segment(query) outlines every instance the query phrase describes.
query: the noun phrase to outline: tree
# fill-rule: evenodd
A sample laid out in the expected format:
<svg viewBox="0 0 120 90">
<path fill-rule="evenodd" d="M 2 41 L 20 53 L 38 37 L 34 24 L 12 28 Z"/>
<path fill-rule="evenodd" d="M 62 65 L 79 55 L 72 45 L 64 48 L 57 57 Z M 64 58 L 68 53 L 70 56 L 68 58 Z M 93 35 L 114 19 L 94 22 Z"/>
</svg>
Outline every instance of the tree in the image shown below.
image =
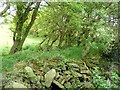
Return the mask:
<svg viewBox="0 0 120 90">
<path fill-rule="evenodd" d="M 10 49 L 10 53 L 8 54 L 14 54 L 16 52 L 21 50 L 24 42 L 33 24 L 36 18 L 40 3 L 40 2 L 35 3 L 31 2 L 27 3 L 20 2 L 22 3 L 18 2 L 20 3 L 16 3 L 17 10 L 16 15 L 14 18 L 16 20 L 14 20 L 16 23 L 16 27 L 14 32 L 12 33 L 14 33 L 13 38 L 14 43 L 13 44 L 12 48 Z M 28 20 L 29 14 L 32 10 L 33 11 L 31 17 L 30 21 L 29 22 L 30 23 L 27 23 L 27 25 L 24 23 L 28 22 L 27 20 Z"/>
<path fill-rule="evenodd" d="M 36 27 L 38 27 L 38 31 L 42 39 L 43 37 L 45 38 L 40 44 L 40 48 L 42 44 L 46 48 L 50 48 L 56 45 L 60 48 L 65 46 L 68 47 L 73 46 L 77 46 L 79 47 L 84 46 L 86 49 L 82 52 L 84 53 L 85 52 L 87 53 L 82 56 L 86 56 L 89 52 L 91 48 L 91 47 L 97 49 L 99 53 L 101 53 L 105 51 L 109 48 L 110 42 L 114 40 L 115 38 L 115 27 L 117 26 L 111 25 L 112 20 L 113 21 L 117 22 L 110 17 L 116 17 L 116 15 L 115 13 L 117 9 L 113 9 L 117 6 L 117 3 L 111 3 L 93 2 L 84 2 L 77 3 L 73 2 L 61 3 L 60 2 L 54 3 L 53 2 L 48 4 L 50 5 L 45 7 L 39 12 L 39 16 L 35 23 L 37 24 L 32 27 L 33 31 Z M 45 35 L 46 33 L 46 37 L 44 37 L 44 33 Z"/>
<path fill-rule="evenodd" d="M 82 9 L 82 4 L 80 3 L 76 4 L 78 3 L 60 3 L 56 2 L 58 3 L 49 3 L 49 6 L 45 7 L 40 11 L 42 12 L 39 12 L 40 18 L 39 16 L 37 21 L 36 19 L 36 23 L 38 23 L 38 25 L 37 25 L 39 28 L 40 32 L 44 32 L 43 33 L 43 35 L 44 37 L 44 34 L 48 34 L 47 35 L 46 43 L 44 39 L 40 44 L 40 45 L 44 42 L 47 46 L 44 47 L 54 47 L 52 46 L 56 44 L 54 43 L 57 43 L 57 47 L 61 48 L 63 46 L 72 46 L 72 40 L 73 40 L 72 36 L 74 36 L 76 32 L 79 28 L 77 27 L 79 27 L 81 22 L 80 20 L 81 20 L 79 13 L 81 13 L 78 11 L 82 11 L 83 7 Z M 37 26 L 32 26 L 35 27 Z M 39 33 L 41 34 L 42 34 L 42 33 Z"/>
</svg>

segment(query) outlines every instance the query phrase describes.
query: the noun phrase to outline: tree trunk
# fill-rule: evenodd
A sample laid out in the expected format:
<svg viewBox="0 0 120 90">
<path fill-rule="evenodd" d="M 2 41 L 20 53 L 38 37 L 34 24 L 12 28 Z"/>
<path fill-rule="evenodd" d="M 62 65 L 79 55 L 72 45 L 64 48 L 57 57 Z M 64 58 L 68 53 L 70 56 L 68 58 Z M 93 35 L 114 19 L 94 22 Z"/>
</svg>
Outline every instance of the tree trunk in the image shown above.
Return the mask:
<svg viewBox="0 0 120 90">
<path fill-rule="evenodd" d="M 24 41 L 23 40 L 21 41 L 15 41 L 11 49 L 9 54 L 11 55 L 18 51 L 21 51 L 22 49 L 22 48 Z"/>
<path fill-rule="evenodd" d="M 52 42 L 50 46 L 52 48 L 53 45 L 57 40 L 59 36 L 57 36 Z"/>
<path fill-rule="evenodd" d="M 60 33 L 60 37 L 59 41 L 58 48 L 61 48 L 62 47 L 62 43 L 64 38 L 64 35 L 62 31 Z"/>
<path fill-rule="evenodd" d="M 27 36 L 36 18 L 38 9 L 40 4 L 40 2 L 38 2 L 35 7 L 34 11 L 33 11 L 30 23 L 28 24 L 24 32 L 23 31 L 22 26 L 23 28 L 24 23 L 27 19 L 26 18 L 29 12 L 30 12 L 29 8 L 31 7 L 29 5 L 27 9 L 26 7 L 26 9 L 25 13 L 24 13 L 19 12 L 19 8 L 18 7 L 17 15 L 18 19 L 15 32 L 14 33 L 13 39 L 14 43 L 11 49 L 10 50 L 9 54 L 13 54 L 17 52 L 18 51 L 22 50 L 22 47 Z M 19 14 L 21 13 L 21 17 Z M 33 3 L 29 4 L 32 5 L 32 4 Z"/>
<path fill-rule="evenodd" d="M 17 41 L 15 41 L 11 49 L 9 54 L 14 54 L 17 50 L 18 52 L 19 47 L 18 49 L 19 45 L 19 42 Z"/>
</svg>

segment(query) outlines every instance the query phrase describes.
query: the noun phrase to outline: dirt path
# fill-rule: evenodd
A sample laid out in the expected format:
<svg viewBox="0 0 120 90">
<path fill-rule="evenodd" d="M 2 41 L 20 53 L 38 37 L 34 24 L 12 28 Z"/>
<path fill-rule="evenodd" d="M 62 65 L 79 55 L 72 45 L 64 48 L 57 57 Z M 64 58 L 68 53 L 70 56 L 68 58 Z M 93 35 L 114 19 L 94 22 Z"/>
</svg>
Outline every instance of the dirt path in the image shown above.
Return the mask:
<svg viewBox="0 0 120 90">
<path fill-rule="evenodd" d="M 13 43 L 12 38 L 12 33 L 9 29 L 8 25 L 0 25 L 0 48 L 3 47 L 11 47 Z"/>
<path fill-rule="evenodd" d="M 6 49 L 6 47 L 10 49 L 10 48 L 13 44 L 13 41 L 12 36 L 13 36 L 11 31 L 9 29 L 9 25 L 5 24 L 7 25 L 2 25 L 4 24 L 0 25 L 0 53 L 5 47 Z M 40 39 L 32 38 L 26 38 L 24 45 L 24 46 L 26 45 L 30 45 L 41 42 L 38 40 Z"/>
</svg>

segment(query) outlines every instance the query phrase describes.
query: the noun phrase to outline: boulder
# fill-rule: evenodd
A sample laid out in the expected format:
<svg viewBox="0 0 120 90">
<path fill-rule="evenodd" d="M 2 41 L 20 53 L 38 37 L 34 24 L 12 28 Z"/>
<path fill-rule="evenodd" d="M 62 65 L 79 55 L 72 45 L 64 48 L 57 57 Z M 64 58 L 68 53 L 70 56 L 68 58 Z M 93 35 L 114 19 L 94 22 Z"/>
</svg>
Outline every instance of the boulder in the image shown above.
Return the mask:
<svg viewBox="0 0 120 90">
<path fill-rule="evenodd" d="M 56 70 L 54 69 L 52 69 L 46 73 L 45 76 L 45 85 L 46 87 L 50 87 L 52 82 L 54 79 L 56 75 Z"/>
</svg>

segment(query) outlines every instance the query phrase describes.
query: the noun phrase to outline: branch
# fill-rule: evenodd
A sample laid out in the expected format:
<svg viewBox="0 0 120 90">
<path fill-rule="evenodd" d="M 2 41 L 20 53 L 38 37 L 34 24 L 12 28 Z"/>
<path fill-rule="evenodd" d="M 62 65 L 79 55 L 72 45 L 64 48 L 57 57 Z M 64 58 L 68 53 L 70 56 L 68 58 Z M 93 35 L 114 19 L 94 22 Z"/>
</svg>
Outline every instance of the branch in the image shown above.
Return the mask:
<svg viewBox="0 0 120 90">
<path fill-rule="evenodd" d="M 109 3 L 109 5 L 105 7 L 105 9 L 109 8 L 112 4 L 112 3 L 113 2 Z"/>
<path fill-rule="evenodd" d="M 7 11 L 10 7 L 10 6 L 7 2 L 6 6 L 7 5 L 3 11 L 1 12 L 0 13 L 1 18 Z"/>
<path fill-rule="evenodd" d="M 27 36 L 35 20 L 37 15 L 38 10 L 40 3 L 41 2 L 37 2 L 37 3 L 34 10 L 32 15 L 31 20 L 26 29 L 25 32 L 24 36 L 26 36 L 22 39 L 25 39 Z"/>
<path fill-rule="evenodd" d="M 30 6 L 34 3 L 32 2 L 33 3 L 29 3 L 24 13 L 22 14 L 26 17 L 22 17 L 26 19 L 23 20 L 24 23 L 27 19 L 27 17 L 29 13 L 31 10 Z"/>
</svg>

